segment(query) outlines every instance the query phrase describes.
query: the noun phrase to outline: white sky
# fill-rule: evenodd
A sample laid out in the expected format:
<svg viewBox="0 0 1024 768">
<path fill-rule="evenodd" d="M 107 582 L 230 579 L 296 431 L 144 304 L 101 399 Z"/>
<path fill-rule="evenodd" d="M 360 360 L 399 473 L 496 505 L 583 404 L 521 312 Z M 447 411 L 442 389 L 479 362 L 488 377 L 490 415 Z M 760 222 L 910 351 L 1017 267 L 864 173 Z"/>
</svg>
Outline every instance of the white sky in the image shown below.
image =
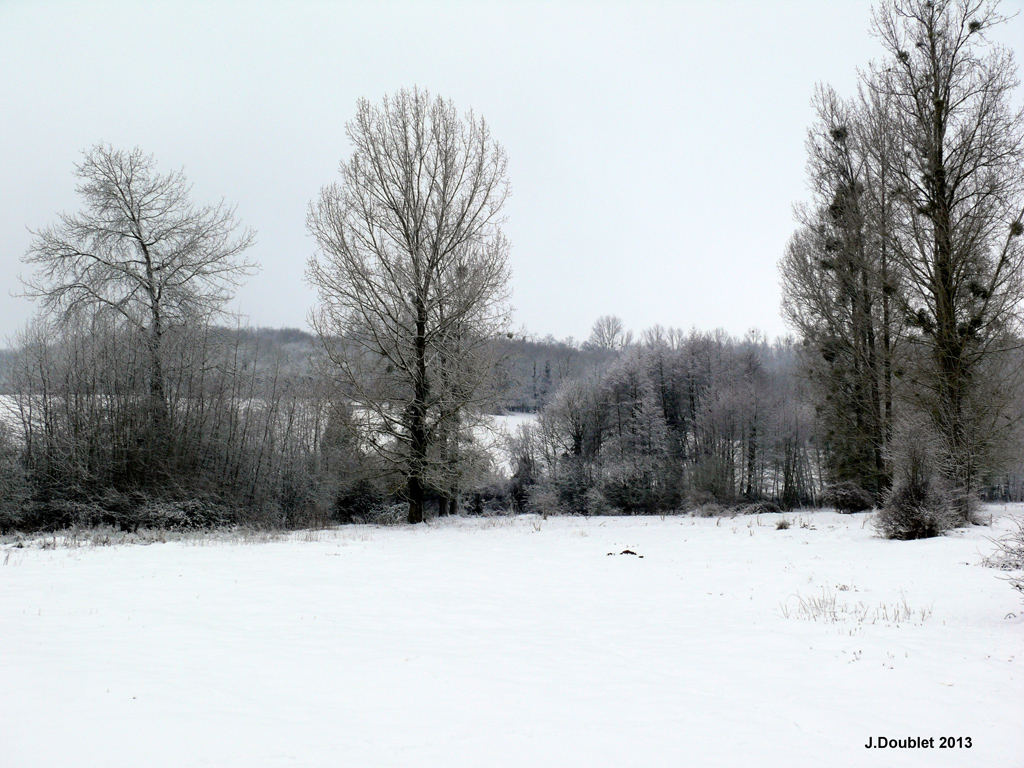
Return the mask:
<svg viewBox="0 0 1024 768">
<path fill-rule="evenodd" d="M 314 246 L 305 229 L 306 208 L 351 150 L 342 130 L 362 95 L 374 101 L 404 86 L 419 85 L 485 117 L 508 153 L 513 195 L 507 207 L 517 325 L 542 336 L 586 338 L 596 316 L 617 313 L 637 332 L 654 324 L 782 334 L 776 264 L 793 229 L 792 203 L 807 197 L 803 147 L 815 82 L 829 82 L 845 95 L 853 94 L 857 70 L 881 53 L 869 33 L 869 2 L 593 2 L 217 3 L 55 3 L 0 1 L 0 338 L 16 331 L 35 311 L 31 302 L 13 296 L 32 229 L 50 223 L 58 212 L 79 210 L 71 169 L 85 148 L 102 141 L 155 154 L 161 170 L 184 167 L 198 202 L 235 202 L 239 219 L 259 232 L 251 254 L 263 267 L 238 294 L 237 306 L 255 325 L 303 327 L 316 295 L 304 284 L 305 263 Z M 995 37 L 1024 56 L 1024 13 L 999 30 Z M 1001 8 L 1011 14 L 1024 8 L 1024 0 L 1008 0 Z"/>
</svg>

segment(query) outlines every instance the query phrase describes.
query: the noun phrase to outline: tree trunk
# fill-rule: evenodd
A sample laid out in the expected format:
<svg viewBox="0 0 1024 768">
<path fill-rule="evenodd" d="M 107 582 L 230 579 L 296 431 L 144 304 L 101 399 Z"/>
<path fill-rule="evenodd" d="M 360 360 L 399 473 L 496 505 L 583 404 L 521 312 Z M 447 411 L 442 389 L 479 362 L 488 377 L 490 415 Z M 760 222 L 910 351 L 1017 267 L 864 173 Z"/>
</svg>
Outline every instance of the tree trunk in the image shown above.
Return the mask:
<svg viewBox="0 0 1024 768">
<path fill-rule="evenodd" d="M 409 504 L 408 523 L 413 524 L 424 522 L 425 491 L 420 481 L 419 477 L 414 475 L 409 478 L 408 485 Z"/>
<path fill-rule="evenodd" d="M 426 426 L 427 402 L 429 395 L 429 383 L 426 364 L 426 310 L 422 299 L 417 299 L 416 304 L 417 315 L 416 336 L 414 340 L 415 360 L 415 376 L 413 401 L 410 408 L 410 420 L 411 456 L 408 484 L 409 504 L 408 523 L 415 524 L 423 522 L 425 518 L 425 487 L 424 478 L 428 455 L 428 439 Z"/>
<path fill-rule="evenodd" d="M 946 129 L 943 96 L 939 89 L 939 78 L 935 77 L 933 86 L 929 191 L 931 199 L 928 208 L 933 229 L 935 262 L 934 266 L 935 334 L 936 369 L 940 379 L 938 383 L 939 397 L 936 427 L 946 438 L 946 461 L 942 462 L 941 472 L 963 502 L 955 506 L 961 522 L 966 522 L 968 517 L 967 498 L 972 486 L 969 437 L 963 400 L 972 371 L 965 370 L 965 347 L 968 342 L 962 335 L 957 320 L 958 288 L 954 265 L 955 254 L 952 236 L 952 200 L 948 185 L 944 142 Z M 930 35 L 933 60 L 935 60 L 935 39 Z"/>
</svg>

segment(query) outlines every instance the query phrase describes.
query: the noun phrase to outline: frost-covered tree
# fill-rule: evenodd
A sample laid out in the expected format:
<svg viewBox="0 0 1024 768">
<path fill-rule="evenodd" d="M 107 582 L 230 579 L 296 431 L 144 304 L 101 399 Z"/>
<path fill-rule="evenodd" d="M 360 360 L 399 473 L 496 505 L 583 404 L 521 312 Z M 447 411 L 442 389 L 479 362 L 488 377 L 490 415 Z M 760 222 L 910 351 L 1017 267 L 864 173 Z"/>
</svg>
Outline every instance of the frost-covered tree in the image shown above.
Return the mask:
<svg viewBox="0 0 1024 768">
<path fill-rule="evenodd" d="M 739 343 L 722 333 L 684 335 L 672 329 L 654 329 L 643 334 L 644 343 L 626 350 L 611 365 L 564 384 L 542 412 L 535 431 L 517 438 L 515 452 L 524 456 L 537 490 L 536 508 L 588 513 L 614 511 L 650 514 L 714 500 L 725 504 L 772 500 L 788 506 L 813 500 L 816 491 L 807 411 L 796 391 L 795 358 L 791 344 L 770 344 L 756 333 Z"/>
<path fill-rule="evenodd" d="M 976 489 L 980 474 L 997 459 L 992 450 L 1009 424 L 1002 417 L 1011 387 L 997 380 L 998 358 L 1020 342 L 1020 303 L 1024 290 L 1024 109 L 1012 104 L 1018 82 L 1012 52 L 991 42 L 987 33 L 1005 20 L 991 0 L 890 0 L 875 11 L 872 28 L 889 55 L 866 74 L 866 86 L 888 106 L 894 146 L 891 189 L 897 209 L 894 254 L 905 274 L 904 312 L 915 328 L 911 339 L 920 352 L 910 373 L 916 402 L 929 417 L 940 440 L 939 470 L 947 482 L 965 497 Z M 960 520 L 967 517 L 967 505 L 959 506 Z"/>
<path fill-rule="evenodd" d="M 632 332 L 627 331 L 622 319 L 613 315 L 604 315 L 595 320 L 587 345 L 595 349 L 614 351 L 619 350 L 632 343 Z"/>
<path fill-rule="evenodd" d="M 871 130 L 882 118 L 867 105 L 842 101 L 832 89 L 820 86 L 813 99 L 818 118 L 807 139 L 809 182 L 814 195 L 812 205 L 798 209 L 801 226 L 791 240 L 780 264 L 783 292 L 783 314 L 803 340 L 805 368 L 815 386 L 812 390 L 831 482 L 856 484 L 876 498 L 889 487 L 888 442 L 893 414 L 893 359 L 900 328 L 892 312 L 893 295 L 900 282 L 890 254 L 893 235 L 884 184 L 875 183 L 885 172 L 885 145 L 873 145 L 886 139 Z"/>
<path fill-rule="evenodd" d="M 239 226 L 233 209 L 224 203 L 197 206 L 191 199 L 191 188 L 182 171 L 158 173 L 155 158 L 137 149 L 124 151 L 100 144 L 87 151 L 75 171 L 84 207 L 78 214 L 62 214 L 57 223 L 34 232 L 34 238 L 24 259 L 35 271 L 25 282 L 27 295 L 40 301 L 42 316 L 63 323 L 76 322 L 93 312 L 113 316 L 130 327 L 145 344 L 151 423 L 161 433 L 168 414 L 166 385 L 165 338 L 175 329 L 201 326 L 221 311 L 231 296 L 231 290 L 256 267 L 242 255 L 254 242 L 254 233 Z"/>
<path fill-rule="evenodd" d="M 422 522 L 428 491 L 447 499 L 456 493 L 475 419 L 494 396 L 495 340 L 508 328 L 508 243 L 501 231 L 503 207 L 509 193 L 506 155 L 483 120 L 470 113 L 461 118 L 452 103 L 415 89 L 403 90 L 375 105 L 361 99 L 355 117 L 345 128 L 355 150 L 341 165 L 341 182 L 325 187 L 310 208 L 308 224 L 320 250 L 309 262 L 309 278 L 318 290 L 321 304 L 311 318 L 338 379 L 354 405 L 365 441 L 404 479 L 411 523 Z"/>
<path fill-rule="evenodd" d="M 1017 82 L 1012 53 L 992 43 L 987 33 L 1005 20 L 989 0 L 890 0 L 874 11 L 873 29 L 888 55 L 863 73 L 858 99 L 844 102 L 826 87 L 816 97 L 819 119 L 809 138 L 809 175 L 816 195 L 782 261 L 785 314 L 806 345 L 831 472 L 836 480 L 854 480 L 876 494 L 888 485 L 907 448 L 893 439 L 902 419 L 919 425 L 921 414 L 934 432 L 936 470 L 957 501 L 957 520 L 967 519 L 969 498 L 984 475 L 999 466 L 1013 422 L 1010 410 L 1020 383 L 1008 356 L 1021 338 L 1020 302 L 1024 295 L 1024 110 L 1011 104 Z"/>
</svg>

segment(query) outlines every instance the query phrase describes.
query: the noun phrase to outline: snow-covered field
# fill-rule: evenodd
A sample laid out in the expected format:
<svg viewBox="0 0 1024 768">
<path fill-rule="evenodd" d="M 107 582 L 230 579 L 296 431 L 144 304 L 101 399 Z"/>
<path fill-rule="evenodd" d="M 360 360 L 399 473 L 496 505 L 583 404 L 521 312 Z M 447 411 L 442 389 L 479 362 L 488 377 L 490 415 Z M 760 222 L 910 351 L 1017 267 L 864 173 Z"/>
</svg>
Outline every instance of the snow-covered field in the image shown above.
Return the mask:
<svg viewBox="0 0 1024 768">
<path fill-rule="evenodd" d="M 515 436 L 520 426 L 535 425 L 538 418 L 537 414 L 517 413 L 510 413 L 502 415 L 494 415 L 487 417 L 490 424 L 490 428 L 474 430 L 474 438 L 490 453 L 494 461 L 494 468 L 497 472 L 506 476 L 511 476 L 516 469 L 511 465 L 513 460 L 508 451 L 507 438 Z"/>
<path fill-rule="evenodd" d="M 994 527 L 976 528 L 938 539 L 899 543 L 875 538 L 864 517 L 822 512 L 787 516 L 793 527 L 777 531 L 778 514 L 753 518 L 458 518 L 416 527 L 350 527 L 249 542 L 215 535 L 170 543 L 43 549 L 39 538 L 18 549 L 8 540 L 0 551 L 0 766 L 736 766 L 1024 766 L 1024 613 L 1019 598 L 981 559 L 1009 523 L 999 505 Z M 863 745 L 876 738 L 934 737 L 934 748 L 869 750 Z M 970 739 L 971 748 L 938 749 L 941 737 Z"/>
</svg>

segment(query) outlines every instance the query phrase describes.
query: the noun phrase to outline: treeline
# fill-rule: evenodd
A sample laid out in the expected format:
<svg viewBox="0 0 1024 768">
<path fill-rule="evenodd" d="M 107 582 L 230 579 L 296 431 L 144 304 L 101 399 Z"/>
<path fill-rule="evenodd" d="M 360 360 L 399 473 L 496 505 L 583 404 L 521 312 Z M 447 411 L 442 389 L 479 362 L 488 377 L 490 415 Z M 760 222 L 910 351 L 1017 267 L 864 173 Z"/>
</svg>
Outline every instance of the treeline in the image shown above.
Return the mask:
<svg viewBox="0 0 1024 768">
<path fill-rule="evenodd" d="M 1017 463 L 1021 417 L 1021 302 L 1024 297 L 1024 110 L 1011 104 L 1018 79 L 1011 52 L 993 43 L 987 32 L 1006 21 L 995 4 L 960 0 L 895 0 L 876 8 L 871 29 L 887 54 L 860 74 L 857 94 L 845 99 L 828 86 L 819 86 L 813 100 L 818 119 L 807 135 L 808 174 L 814 200 L 799 211 L 800 224 L 781 263 L 785 315 L 807 349 L 803 368 L 813 385 L 808 391 L 818 411 L 827 473 L 835 480 L 860 489 L 871 503 L 882 506 L 889 534 L 906 538 L 933 534 L 971 520 L 973 502 Z"/>
<path fill-rule="evenodd" d="M 271 527 L 296 527 L 354 521 L 396 521 L 403 518 L 403 480 L 360 439 L 350 398 L 332 383 L 312 337 L 301 331 L 204 326 L 168 335 L 163 350 L 167 418 L 154 424 L 150 406 L 146 343 L 126 324 L 96 316 L 89 322 L 57 326 L 36 321 L 6 357 L 3 374 L 5 418 L 0 448 L 0 526 L 6 531 L 104 524 L 130 529 L 144 526 L 186 528 L 241 524 Z M 833 470 L 833 424 L 815 404 L 816 380 L 806 374 L 812 349 L 788 339 L 771 341 L 753 331 L 740 341 L 723 332 L 683 332 L 655 327 L 628 345 L 598 350 L 592 342 L 502 341 L 508 407 L 518 405 L 515 394 L 532 391 L 538 361 L 551 361 L 557 374 L 541 405 L 535 418 L 504 438 L 507 471 L 479 440 L 461 444 L 460 484 L 454 503 L 441 509 L 441 489 L 427 491 L 430 514 L 531 511 L 546 514 L 661 514 L 694 510 L 768 511 L 837 502 L 843 483 Z M 1005 471 L 987 476 L 979 491 L 987 498 L 1017 499 L 1024 495 L 1024 475 L 1012 461 Z"/>
<path fill-rule="evenodd" d="M 683 510 L 711 503 L 730 505 L 770 502 L 772 508 L 812 504 L 820 493 L 819 461 L 813 439 L 813 414 L 804 403 L 795 371 L 796 353 L 790 341 L 771 343 L 754 332 L 740 342 L 721 332 L 684 334 L 658 328 L 645 333 L 640 343 L 626 347 L 608 363 L 562 385 L 540 415 L 536 425 L 521 427 L 510 443 L 515 470 L 511 492 L 517 506 L 548 512 L 647 514 Z"/>
<path fill-rule="evenodd" d="M 5 363 L 2 453 L 0 529 L 47 529 L 104 523 L 121 526 L 199 527 L 240 522 L 276 526 L 308 525 L 327 518 L 331 511 L 331 479 L 351 475 L 359 463 L 357 451 L 345 451 L 328 391 L 309 368 L 307 353 L 300 365 L 284 344 L 257 343 L 265 334 L 250 334 L 203 325 L 168 333 L 161 346 L 163 407 L 154 412 L 147 343 L 130 325 L 108 315 L 95 314 L 76 323 L 59 325 L 36 321 L 20 339 L 19 348 Z"/>
<path fill-rule="evenodd" d="M 400 520 L 404 481 L 361 438 L 350 394 L 333 383 L 313 337 L 301 331 L 198 325 L 169 332 L 161 343 L 163 409 L 154 414 L 150 375 L 151 362 L 145 336 L 110 313 L 90 313 L 71 323 L 34 322 L 6 357 L 2 375 L 5 414 L 0 441 L 0 529 L 53 529 L 77 525 L 200 527 L 241 523 L 280 528 L 362 520 Z M 785 508 L 817 501 L 822 487 L 811 410 L 802 402 L 793 344 L 751 334 L 740 342 L 721 332 L 687 334 L 655 328 L 638 343 L 612 349 L 570 342 L 501 340 L 505 409 L 535 412 L 538 420 L 507 439 L 511 478 L 499 470 L 500 458 L 472 437 L 459 444 L 460 485 L 454 502 L 439 512 L 524 511 L 641 514 L 681 510 L 708 504 L 735 505 L 763 501 Z M 427 498 L 437 505 L 444 494 L 428 488 Z"/>
</svg>

